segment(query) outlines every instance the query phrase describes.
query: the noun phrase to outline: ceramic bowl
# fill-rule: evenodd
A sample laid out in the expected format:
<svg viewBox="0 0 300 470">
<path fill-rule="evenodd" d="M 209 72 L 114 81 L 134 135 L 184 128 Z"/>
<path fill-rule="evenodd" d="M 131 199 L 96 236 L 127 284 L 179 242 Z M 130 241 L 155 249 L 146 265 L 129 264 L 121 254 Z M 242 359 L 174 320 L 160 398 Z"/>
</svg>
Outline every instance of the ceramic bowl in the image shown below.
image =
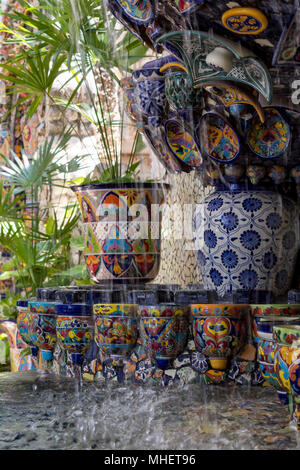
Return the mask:
<svg viewBox="0 0 300 470">
<path fill-rule="evenodd" d="M 194 168 L 202 166 L 203 161 L 201 153 L 193 136 L 191 132 L 185 127 L 181 121 L 173 119 L 170 119 L 165 122 L 164 126 L 165 130 L 165 136 L 168 147 L 171 152 L 177 159 L 185 164 Z"/>
<path fill-rule="evenodd" d="M 265 119 L 264 123 L 261 122 L 258 115 L 256 113 L 249 124 L 247 135 L 247 143 L 251 151 L 256 155 L 264 159 L 271 159 L 276 158 L 283 154 L 288 148 L 291 138 L 291 131 L 288 123 L 278 109 L 270 107 L 266 107 L 264 110 Z"/>
<path fill-rule="evenodd" d="M 240 142 L 237 134 L 231 125 L 221 116 L 215 113 L 209 112 L 202 116 L 199 123 L 196 128 L 195 133 L 202 153 L 215 161 L 219 163 L 226 164 L 231 163 L 237 159 L 240 153 Z"/>
<path fill-rule="evenodd" d="M 150 356 L 155 359 L 158 367 L 164 369 L 172 366 L 172 362 L 183 352 L 188 339 L 190 310 L 189 306 L 185 306 L 173 304 L 160 304 L 149 306 L 138 306 L 139 324 L 139 328 L 140 338 L 143 346 Z"/>
</svg>

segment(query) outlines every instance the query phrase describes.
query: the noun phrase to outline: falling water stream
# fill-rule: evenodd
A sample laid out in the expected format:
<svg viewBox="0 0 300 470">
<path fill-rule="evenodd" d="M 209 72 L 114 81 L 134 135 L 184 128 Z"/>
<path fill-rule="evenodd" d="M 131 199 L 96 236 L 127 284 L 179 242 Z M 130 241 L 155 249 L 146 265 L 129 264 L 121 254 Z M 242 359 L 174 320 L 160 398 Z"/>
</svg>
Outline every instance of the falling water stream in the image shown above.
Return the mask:
<svg viewBox="0 0 300 470">
<path fill-rule="evenodd" d="M 259 450 L 281 449 L 288 450 L 300 449 L 299 431 L 289 423 L 288 410 L 279 404 L 275 390 L 267 387 L 225 387 L 218 385 L 207 386 L 198 384 L 171 388 L 152 387 L 135 385 L 124 386 L 117 383 L 96 383 L 84 381 L 80 386 L 75 380 L 63 378 L 50 374 L 42 375 L 37 372 L 30 371 L 15 373 L 4 373 L 0 375 L 0 449 L 51 450 L 86 450 L 90 449 L 101 450 Z"/>
</svg>

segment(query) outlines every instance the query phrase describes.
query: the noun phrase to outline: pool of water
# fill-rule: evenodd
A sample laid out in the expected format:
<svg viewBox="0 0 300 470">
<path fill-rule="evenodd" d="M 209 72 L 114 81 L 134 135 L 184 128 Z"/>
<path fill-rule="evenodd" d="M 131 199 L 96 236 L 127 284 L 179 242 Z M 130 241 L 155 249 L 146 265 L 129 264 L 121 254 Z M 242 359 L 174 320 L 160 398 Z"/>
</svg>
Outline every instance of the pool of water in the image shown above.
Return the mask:
<svg viewBox="0 0 300 470">
<path fill-rule="evenodd" d="M 155 450 L 191 450 L 234 449 L 254 450 L 279 449 L 293 450 L 300 449 L 300 435 L 298 430 L 289 424 L 288 410 L 279 403 L 276 392 L 272 388 L 262 387 L 226 387 L 218 385 L 207 386 L 198 384 L 167 389 L 158 387 L 152 388 L 134 385 L 128 386 L 121 386 L 116 383 L 102 383 L 84 382 L 80 388 L 75 380 L 30 371 L 19 373 L 0 373 L 0 449 L 25 449 L 29 450 L 50 449 Z"/>
</svg>

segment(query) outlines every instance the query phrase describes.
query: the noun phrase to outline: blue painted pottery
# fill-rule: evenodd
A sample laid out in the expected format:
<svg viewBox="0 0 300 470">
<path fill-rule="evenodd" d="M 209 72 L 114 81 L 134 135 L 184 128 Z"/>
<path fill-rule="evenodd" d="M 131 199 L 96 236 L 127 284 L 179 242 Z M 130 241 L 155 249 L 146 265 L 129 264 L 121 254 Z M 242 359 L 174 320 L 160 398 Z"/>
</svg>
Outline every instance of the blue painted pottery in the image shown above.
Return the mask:
<svg viewBox="0 0 300 470">
<path fill-rule="evenodd" d="M 124 14 L 127 17 L 133 22 L 139 25 L 146 25 L 150 23 L 154 18 L 154 4 L 153 0 L 111 0 L 111 3 L 116 5 Z"/>
<path fill-rule="evenodd" d="M 190 166 L 194 168 L 201 167 L 203 160 L 200 151 L 192 133 L 181 121 L 173 119 L 169 119 L 164 123 L 165 131 L 165 138 L 170 151 L 178 160 L 186 165 Z"/>
<path fill-rule="evenodd" d="M 251 151 L 258 156 L 265 159 L 271 159 L 281 156 L 287 149 L 291 139 L 291 131 L 288 123 L 278 109 L 270 107 L 264 108 L 265 121 L 262 122 L 256 113 L 250 122 L 247 137 L 247 142 Z"/>
<path fill-rule="evenodd" d="M 204 355 L 209 362 L 212 369 L 219 370 L 227 370 L 229 359 L 238 351 L 245 341 L 246 337 L 246 326 L 245 317 L 248 313 L 248 306 L 240 304 L 191 304 L 192 320 L 192 328 L 195 345 L 198 352 Z"/>
<path fill-rule="evenodd" d="M 215 113 L 210 112 L 203 115 L 195 131 L 201 152 L 217 162 L 223 164 L 231 163 L 237 159 L 240 153 L 240 144 L 238 136 L 236 132 L 230 124 L 221 116 Z"/>
<path fill-rule="evenodd" d="M 285 295 L 289 289 L 294 271 L 299 244 L 299 223 L 298 208 L 295 202 L 281 195 L 266 188 L 238 185 L 228 187 L 221 186 L 214 192 L 205 198 L 204 203 L 197 206 L 194 216 L 195 241 L 205 289 L 210 290 L 216 290 L 219 296 L 239 290 L 258 291 L 267 291 L 277 295 Z"/>
<path fill-rule="evenodd" d="M 159 304 L 155 305 L 138 305 L 139 327 L 140 338 L 143 346 L 148 353 L 156 361 L 158 368 L 165 369 L 172 366 L 172 362 L 183 352 L 188 339 L 189 325 L 190 307 L 181 305 L 171 304 Z"/>
<path fill-rule="evenodd" d="M 234 351 L 238 350 L 240 346 L 240 341 L 239 339 L 241 327 L 239 318 L 230 317 L 200 316 L 193 319 L 193 333 L 196 349 L 208 359 L 212 369 L 225 370 L 228 365 L 228 359 L 233 355 Z"/>
<path fill-rule="evenodd" d="M 150 123 L 151 125 L 155 124 L 155 118 L 156 120 L 156 124 L 159 125 L 161 121 L 161 117 L 164 111 L 166 103 L 165 86 L 164 79 L 147 79 L 143 78 L 136 82 L 134 86 L 134 100 L 136 107 L 138 113 L 148 118 L 148 123 L 150 119 Z M 151 69 L 143 69 L 143 74 L 145 70 L 146 71 L 151 71 Z"/>
<path fill-rule="evenodd" d="M 86 304 L 57 304 L 55 306 L 56 316 L 57 314 L 56 320 L 57 342 L 63 349 L 71 353 L 72 361 L 77 364 L 82 362 L 84 358 L 84 355 L 88 350 L 92 342 L 94 334 L 94 323 L 92 315 L 93 311 L 93 306 Z"/>
<path fill-rule="evenodd" d="M 119 363 L 123 361 L 132 350 L 136 343 L 138 335 L 137 322 L 137 305 L 131 304 L 95 304 L 93 308 L 94 313 L 95 335 L 94 339 L 101 352 L 104 359 L 111 358 Z"/>
<path fill-rule="evenodd" d="M 282 325 L 282 324 L 286 323 L 294 325 L 296 324 L 300 324 L 300 317 L 293 317 L 295 316 L 290 317 L 274 315 L 270 315 L 268 316 L 254 316 L 253 319 L 254 319 L 256 335 L 255 334 L 254 341 L 260 338 L 269 341 L 273 340 L 273 330 L 274 326 Z"/>
<path fill-rule="evenodd" d="M 266 382 L 277 390 L 277 392 L 282 391 L 281 383 L 279 382 L 275 371 L 275 367 L 274 363 L 275 359 L 275 353 L 276 343 L 273 339 L 269 340 L 263 339 L 259 339 L 257 346 L 257 361 L 263 378 Z"/>
<path fill-rule="evenodd" d="M 56 323 L 55 302 L 48 302 L 32 301 L 34 300 L 28 302 L 28 307 L 30 310 L 30 323 L 28 331 L 29 336 L 34 346 L 35 346 L 41 350 L 42 356 L 45 360 L 51 360 L 56 343 Z"/>
<path fill-rule="evenodd" d="M 28 300 L 18 300 L 16 305 L 18 312 L 17 321 L 17 325 L 19 333 L 23 341 L 31 347 L 31 355 L 36 356 L 38 352 L 38 348 L 34 345 L 32 339 L 29 334 L 29 329 L 31 322 L 31 313 L 28 307 Z"/>
<path fill-rule="evenodd" d="M 193 109 L 200 108 L 200 109 L 204 107 L 203 90 L 201 89 L 194 89 L 186 73 L 178 72 L 174 72 L 172 73 L 167 73 L 165 79 L 165 91 L 167 100 L 171 108 L 176 111 L 181 110 Z"/>
</svg>

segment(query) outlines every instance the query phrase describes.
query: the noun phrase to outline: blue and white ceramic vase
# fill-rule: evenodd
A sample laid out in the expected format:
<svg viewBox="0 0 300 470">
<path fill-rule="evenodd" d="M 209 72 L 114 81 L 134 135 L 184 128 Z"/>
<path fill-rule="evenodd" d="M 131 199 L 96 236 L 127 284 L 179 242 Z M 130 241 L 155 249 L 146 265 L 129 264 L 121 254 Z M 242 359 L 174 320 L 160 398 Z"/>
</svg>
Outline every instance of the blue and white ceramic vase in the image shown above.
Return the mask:
<svg viewBox="0 0 300 470">
<path fill-rule="evenodd" d="M 264 188 L 239 185 L 231 185 L 231 187 L 219 186 L 216 191 L 206 197 L 203 203 L 197 206 L 194 215 L 195 246 L 203 278 L 204 287 L 208 290 L 217 291 L 219 297 L 242 290 L 248 292 L 267 291 L 277 295 L 285 295 L 289 289 L 295 266 L 295 261 L 299 246 L 299 211 L 294 201 L 275 192 Z"/>
</svg>

